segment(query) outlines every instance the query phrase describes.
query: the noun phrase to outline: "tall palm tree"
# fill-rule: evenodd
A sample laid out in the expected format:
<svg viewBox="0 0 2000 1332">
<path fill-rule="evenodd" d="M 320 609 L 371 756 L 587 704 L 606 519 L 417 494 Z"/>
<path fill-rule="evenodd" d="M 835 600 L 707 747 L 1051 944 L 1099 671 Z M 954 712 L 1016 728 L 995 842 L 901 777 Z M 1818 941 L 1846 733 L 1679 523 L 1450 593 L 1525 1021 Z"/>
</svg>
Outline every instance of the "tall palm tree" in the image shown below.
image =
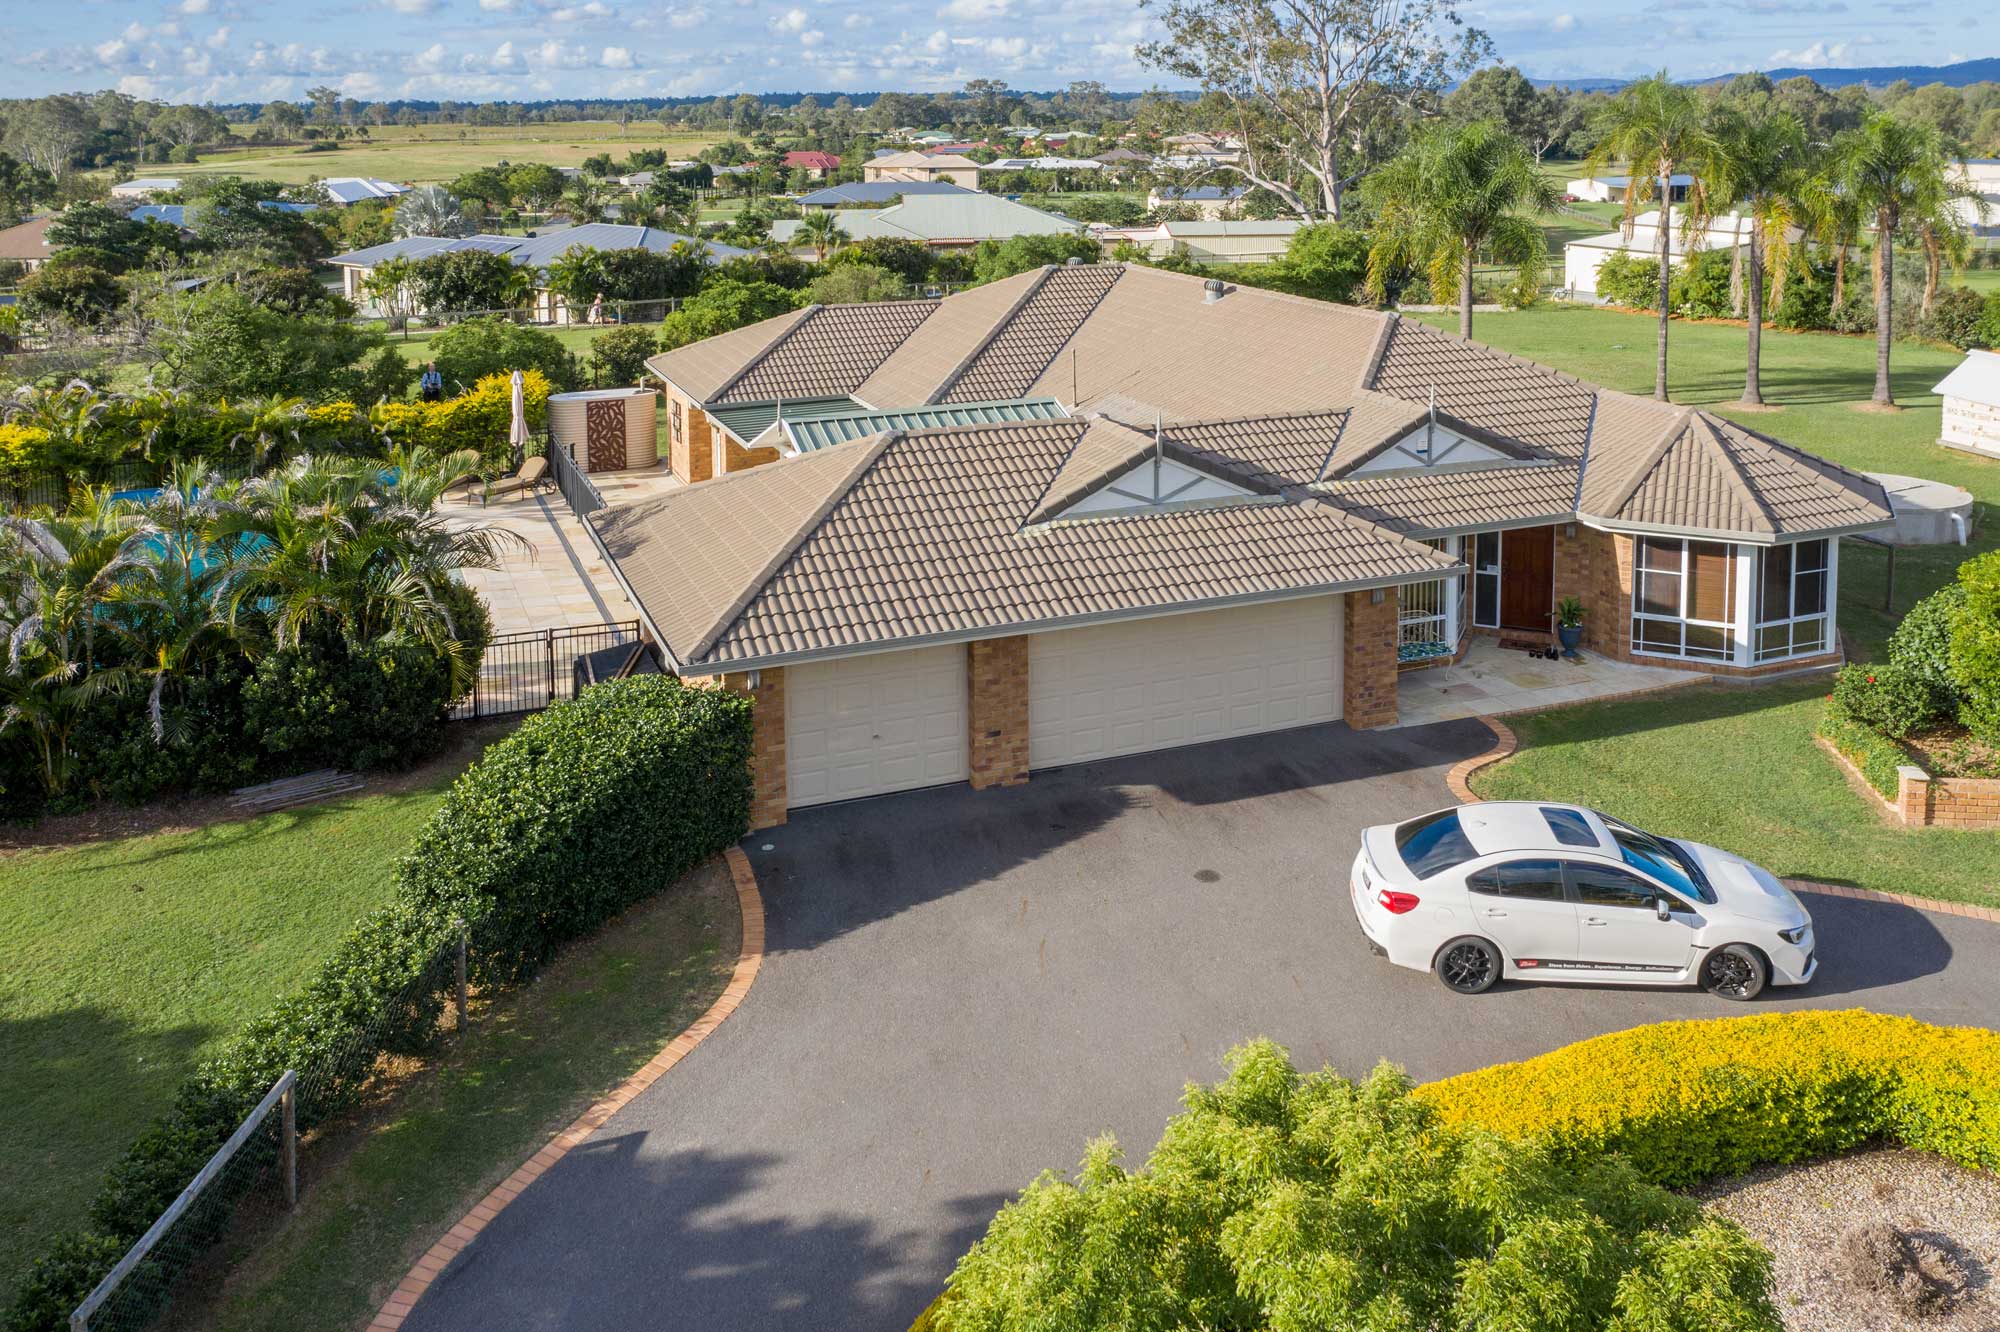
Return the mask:
<svg viewBox="0 0 2000 1332">
<path fill-rule="evenodd" d="M 1745 383 L 1741 403 L 1752 406 L 1764 405 L 1761 388 L 1761 335 L 1764 317 L 1764 273 L 1767 256 L 1781 276 L 1789 261 L 1792 232 L 1802 213 L 1810 174 L 1805 130 L 1796 116 L 1784 110 L 1741 111 L 1725 110 L 1717 114 L 1713 129 L 1715 148 L 1709 167 L 1708 196 L 1716 207 L 1732 206 L 1742 212 L 1748 228 L 1744 276 L 1748 327 Z"/>
<path fill-rule="evenodd" d="M 1899 237 L 1920 236 L 1926 227 L 1941 233 L 1960 229 L 1951 206 L 1956 193 L 1951 184 L 1953 158 L 1936 128 L 1870 110 L 1859 127 L 1836 135 L 1830 173 L 1830 187 L 1851 199 L 1860 215 L 1871 220 L 1876 234 L 1872 254 L 1877 330 L 1877 373 L 1872 402 L 1880 408 L 1895 408 L 1890 378 L 1894 295 L 1894 244 Z"/>
<path fill-rule="evenodd" d="M 832 210 L 821 209 L 810 212 L 801 222 L 797 234 L 813 246 L 817 262 L 824 262 L 829 252 L 840 247 L 849 237 L 840 220 Z"/>
<path fill-rule="evenodd" d="M 1657 251 L 1659 269 L 1655 398 L 1668 400 L 1667 382 L 1673 213 L 1672 176 L 1683 171 L 1693 176 L 1681 220 L 1683 234 L 1691 237 L 1703 230 L 1710 213 L 1705 179 L 1717 150 L 1704 103 L 1693 89 L 1672 82 L 1664 71 L 1628 87 L 1600 111 L 1594 124 L 1599 140 L 1585 163 L 1585 175 L 1595 175 L 1614 162 L 1627 163 L 1629 179 L 1625 197 L 1624 230 L 1630 237 L 1637 205 L 1657 196 L 1660 206 Z"/>
<path fill-rule="evenodd" d="M 394 227 L 398 237 L 462 237 L 472 234 L 473 227 L 465 215 L 461 202 L 442 185 L 432 184 L 418 187 L 405 194 L 397 204 L 394 215 Z"/>
<path fill-rule="evenodd" d="M 1533 287 L 1548 257 L 1544 234 L 1533 218 L 1557 211 L 1559 194 L 1553 182 L 1537 170 L 1531 148 L 1495 123 L 1485 121 L 1462 125 L 1439 125 L 1419 133 L 1406 150 L 1368 178 L 1365 188 L 1378 216 L 1368 260 L 1368 288 L 1379 298 L 1385 294 L 1389 275 L 1402 268 L 1419 267 L 1428 273 L 1435 298 L 1454 291 L 1459 307 L 1461 336 L 1472 336 L 1474 261 L 1483 250 L 1516 272 L 1520 286 Z"/>
</svg>

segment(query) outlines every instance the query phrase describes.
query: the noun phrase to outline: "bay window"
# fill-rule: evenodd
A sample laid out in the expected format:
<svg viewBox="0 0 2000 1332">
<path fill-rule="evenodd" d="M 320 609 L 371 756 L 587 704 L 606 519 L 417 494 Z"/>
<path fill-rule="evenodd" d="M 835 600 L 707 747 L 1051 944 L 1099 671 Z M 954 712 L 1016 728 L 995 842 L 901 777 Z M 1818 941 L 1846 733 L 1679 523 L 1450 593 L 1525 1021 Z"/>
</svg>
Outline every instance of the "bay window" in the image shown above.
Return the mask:
<svg viewBox="0 0 2000 1332">
<path fill-rule="evenodd" d="M 1737 616 L 1736 557 L 1733 547 L 1725 543 L 1644 536 L 1638 540 L 1635 560 L 1632 642 L 1636 652 L 1723 661 L 1734 656 L 1734 628 Z"/>
<path fill-rule="evenodd" d="M 1756 615 L 1752 641 L 1754 661 L 1760 662 L 1823 652 L 1831 647 L 1829 604 L 1831 575 L 1829 541 L 1821 539 L 1765 548 L 1760 553 L 1760 566 L 1756 584 Z"/>
</svg>

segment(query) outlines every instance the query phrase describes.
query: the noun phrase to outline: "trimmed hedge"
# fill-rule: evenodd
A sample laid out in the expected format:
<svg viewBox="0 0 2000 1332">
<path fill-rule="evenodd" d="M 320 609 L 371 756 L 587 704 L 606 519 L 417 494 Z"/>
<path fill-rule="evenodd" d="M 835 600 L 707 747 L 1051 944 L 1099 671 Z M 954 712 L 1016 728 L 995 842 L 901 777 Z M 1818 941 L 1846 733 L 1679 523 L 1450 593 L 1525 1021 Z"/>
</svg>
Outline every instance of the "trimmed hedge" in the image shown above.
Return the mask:
<svg viewBox="0 0 2000 1332">
<path fill-rule="evenodd" d="M 1893 741 L 1852 715 L 1836 697 L 1830 694 L 1817 727 L 1817 734 L 1853 763 L 1870 786 L 1892 803 L 1897 799 L 1900 787 L 1897 768 L 1909 761 L 1908 754 Z"/>
<path fill-rule="evenodd" d="M 1527 1061 L 1489 1068 L 1419 1087 L 1417 1095 L 1436 1106 L 1447 1123 L 1475 1123 L 1507 1137 L 1542 1143 L 1562 1157 L 1585 1161 L 1620 1152 L 1645 1178 L 1668 1187 L 1680 1187 L 1764 1165 L 1802 1160 L 1885 1140 L 1984 1170 L 2000 1169 L 2000 1033 L 1979 1028 L 1934 1026 L 1906 1018 L 1845 1009 L 1662 1023 L 1588 1040 Z"/>
<path fill-rule="evenodd" d="M 14 1332 L 59 1332 L 67 1313 L 179 1192 L 286 1068 L 299 1071 L 298 1122 L 303 1130 L 350 1104 L 382 1054 L 420 1052 L 435 1038 L 451 975 L 447 947 L 461 918 L 471 931 L 473 975 L 488 986 L 526 979 L 563 944 L 589 933 L 619 911 L 669 885 L 747 832 L 750 803 L 751 702 L 733 693 L 685 686 L 673 676 L 650 676 L 606 683 L 530 719 L 459 778 L 397 869 L 394 898 L 358 923 L 307 982 L 245 1028 L 181 1087 L 170 1110 L 146 1130 L 111 1172 L 89 1210 L 90 1231 L 54 1236 L 15 1297 L 6 1326 Z"/>
</svg>

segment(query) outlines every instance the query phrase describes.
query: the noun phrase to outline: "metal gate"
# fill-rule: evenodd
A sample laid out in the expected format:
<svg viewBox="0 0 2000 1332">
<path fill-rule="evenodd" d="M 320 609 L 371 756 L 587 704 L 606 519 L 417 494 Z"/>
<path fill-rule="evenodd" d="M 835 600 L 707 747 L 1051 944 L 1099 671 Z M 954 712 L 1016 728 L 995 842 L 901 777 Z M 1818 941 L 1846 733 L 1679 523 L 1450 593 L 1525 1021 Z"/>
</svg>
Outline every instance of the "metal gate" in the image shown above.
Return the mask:
<svg viewBox="0 0 2000 1332">
<path fill-rule="evenodd" d="M 451 719 L 458 720 L 538 711 L 575 694 L 575 662 L 579 656 L 639 641 L 640 621 L 629 621 L 496 635 L 488 642 L 474 689 L 451 710 Z"/>
</svg>

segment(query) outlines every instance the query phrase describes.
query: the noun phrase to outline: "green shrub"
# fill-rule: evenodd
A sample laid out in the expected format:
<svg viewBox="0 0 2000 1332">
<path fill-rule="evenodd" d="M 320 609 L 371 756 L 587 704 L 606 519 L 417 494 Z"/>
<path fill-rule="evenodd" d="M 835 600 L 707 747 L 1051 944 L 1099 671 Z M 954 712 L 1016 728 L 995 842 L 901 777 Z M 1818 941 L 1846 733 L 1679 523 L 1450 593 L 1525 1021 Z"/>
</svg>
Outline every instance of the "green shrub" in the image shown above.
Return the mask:
<svg viewBox="0 0 2000 1332">
<path fill-rule="evenodd" d="M 382 1054 L 421 1052 L 435 1037 L 451 975 L 448 945 L 465 921 L 476 975 L 485 984 L 523 979 L 560 946 L 597 927 L 621 909 L 669 885 L 748 829 L 751 702 L 740 696 L 653 676 L 606 683 L 530 719 L 458 780 L 398 868 L 393 899 L 355 925 L 311 978 L 233 1038 L 180 1088 L 171 1109 L 137 1138 L 90 1205 L 91 1232 L 58 1237 L 35 1264 L 8 1314 L 11 1332 L 61 1332 L 68 1312 L 187 1183 L 284 1070 L 299 1070 L 298 1121 L 303 1130 L 352 1103 Z"/>
<path fill-rule="evenodd" d="M 1732 257 L 1729 251 L 1715 249 L 1698 252 L 1684 261 L 1673 273 L 1670 297 L 1674 312 L 1693 318 L 1728 318 L 1739 314 L 1732 298 Z"/>
<path fill-rule="evenodd" d="M 1954 582 L 1916 603 L 1891 635 L 1887 647 L 1889 662 L 1928 686 L 1932 694 L 1932 709 L 1938 716 L 1956 716 L 1961 702 L 1957 685 L 1951 674 L 1952 625 L 1965 601 L 1964 587 Z"/>
<path fill-rule="evenodd" d="M 449 393 L 468 393 L 481 379 L 494 375 L 508 375 L 515 370 L 539 370 L 558 391 L 575 389 L 581 381 L 575 357 L 555 334 L 522 325 L 502 316 L 485 316 L 463 321 L 439 332 L 430 340 L 426 358 L 435 362 Z"/>
<path fill-rule="evenodd" d="M 1936 295 L 1930 317 L 1922 322 L 1923 335 L 1962 350 L 1991 346 L 1985 335 L 1984 319 L 1987 303 L 1980 294 L 1968 288 L 1955 286 L 1943 289 Z"/>
<path fill-rule="evenodd" d="M 1821 331 L 1831 327 L 1832 271 L 1830 267 L 1809 262 L 1796 253 L 1786 276 L 1781 298 L 1770 318 L 1778 328 L 1795 331 Z"/>
<path fill-rule="evenodd" d="M 83 763 L 79 784 L 96 796 L 134 805 L 171 793 L 216 793 L 256 781 L 264 757 L 260 746 L 244 732 L 243 692 L 251 669 L 246 659 L 233 653 L 177 681 L 164 698 L 164 736 L 156 738 L 149 713 L 147 690 L 133 690 L 101 697 L 84 716 L 73 744 Z"/>
<path fill-rule="evenodd" d="M 2000 551 L 1992 551 L 1968 561 L 1959 568 L 1958 580 L 1965 598 L 1952 616 L 1951 673 L 1960 695 L 1960 721 L 1980 739 L 1990 744 L 2000 744 Z"/>
<path fill-rule="evenodd" d="M 326 766 L 354 769 L 404 768 L 434 752 L 441 741 L 445 714 L 455 692 L 449 662 L 425 644 L 381 641 L 353 644 L 336 634 L 308 635 L 295 646 L 276 649 L 261 658 L 242 692 L 246 728 L 279 769 L 304 770 Z"/>
<path fill-rule="evenodd" d="M 1192 1086 L 1142 1170 L 1126 1170 L 1109 1138 L 1092 1143 L 1073 1181 L 1047 1172 L 994 1218 L 985 1236 L 955 1267 L 947 1297 L 929 1311 L 932 1327 L 953 1332 L 1092 1332 L 1116 1328 L 1264 1328 L 1287 1332 L 1321 1329 L 1511 1328 L 1776 1332 L 1781 1324 L 1769 1298 L 1769 1258 L 1733 1224 L 1646 1182 L 1623 1161 L 1566 1158 L 1539 1144 L 1510 1144 L 1473 1125 L 1447 1125 L 1401 1073 L 1384 1065 L 1358 1084 L 1328 1072 L 1300 1075 L 1279 1047 L 1261 1040 L 1231 1053 L 1229 1077 L 1215 1086 Z"/>
<path fill-rule="evenodd" d="M 604 381 L 612 385 L 627 386 L 639 383 L 645 373 L 645 361 L 659 349 L 654 334 L 648 329 L 637 326 L 623 326 L 598 335 L 591 341 L 591 357 L 602 372 Z"/>
<path fill-rule="evenodd" d="M 1899 791 L 1898 767 L 1909 761 L 1906 753 L 1895 743 L 1873 728 L 1857 720 L 1833 695 L 1828 695 L 1816 733 L 1852 762 L 1865 780 L 1883 797 L 1893 802 Z"/>
<path fill-rule="evenodd" d="M 1614 304 L 1636 309 L 1652 310 L 1658 307 L 1659 260 L 1639 257 L 1631 253 L 1620 251 L 1607 256 L 1596 273 L 1596 291 L 1599 297 Z"/>
<path fill-rule="evenodd" d="M 1672 1189 L 1757 1167 L 1842 1152 L 1879 1138 L 1989 1172 L 2000 1165 L 2000 1033 L 1978 1028 L 1933 1026 L 1910 1018 L 1849 1010 L 1792 1012 L 1736 1018 L 1661 1023 L 1588 1040 L 1521 1063 L 1499 1065 L 1427 1085 L 1416 1092 L 1449 1123 L 1478 1125 L 1508 1138 L 1544 1144 L 1561 1159 L 1587 1163 L 1618 1152 L 1647 1179 Z"/>
<path fill-rule="evenodd" d="M 1892 661 L 1844 666 L 1836 678 L 1832 701 L 1850 717 L 1892 739 L 1905 738 L 1937 723 L 1941 718 L 1938 695 L 1928 679 Z"/>
<path fill-rule="evenodd" d="M 1978 334 L 1980 346 L 1991 348 L 2000 347 L 2000 287 L 1988 292 L 1984 298 Z"/>
</svg>

